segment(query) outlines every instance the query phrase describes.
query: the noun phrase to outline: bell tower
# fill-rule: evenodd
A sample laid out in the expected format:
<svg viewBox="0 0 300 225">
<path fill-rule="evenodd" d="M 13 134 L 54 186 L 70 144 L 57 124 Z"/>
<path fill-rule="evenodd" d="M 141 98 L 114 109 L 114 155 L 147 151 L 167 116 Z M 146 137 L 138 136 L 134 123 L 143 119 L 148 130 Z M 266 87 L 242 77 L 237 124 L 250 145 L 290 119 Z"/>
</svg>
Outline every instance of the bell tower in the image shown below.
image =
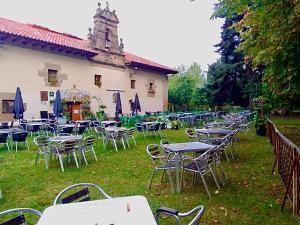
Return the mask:
<svg viewBox="0 0 300 225">
<path fill-rule="evenodd" d="M 101 9 L 101 3 L 98 3 L 98 8 L 94 17 L 94 26 L 93 30 L 89 28 L 88 40 L 91 48 L 98 52 L 98 55 L 93 58 L 93 62 L 94 61 L 101 63 L 109 64 L 117 66 L 124 66 L 125 60 L 125 56 L 123 51 L 124 47 L 123 41 L 121 37 L 120 41 L 119 43 L 118 32 L 118 28 L 119 20 L 116 14 L 116 10 L 110 11 L 108 2 L 106 2 L 106 7 L 103 9 Z"/>
</svg>

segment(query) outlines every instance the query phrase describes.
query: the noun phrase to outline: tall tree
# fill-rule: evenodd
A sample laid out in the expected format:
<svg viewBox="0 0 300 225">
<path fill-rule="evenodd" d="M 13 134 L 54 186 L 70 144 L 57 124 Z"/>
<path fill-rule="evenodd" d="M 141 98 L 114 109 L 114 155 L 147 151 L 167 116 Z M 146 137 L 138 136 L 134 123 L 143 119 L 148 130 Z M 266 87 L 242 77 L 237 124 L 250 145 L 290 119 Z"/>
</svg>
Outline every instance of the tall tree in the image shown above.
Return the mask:
<svg viewBox="0 0 300 225">
<path fill-rule="evenodd" d="M 216 8 L 214 16 L 219 17 L 233 18 L 237 15 L 244 15 L 243 19 L 234 23 L 232 28 L 238 31 L 242 31 L 241 38 L 243 41 L 237 49 L 245 55 L 245 62 L 251 62 L 255 68 L 262 65 L 264 69 L 263 81 L 267 83 L 269 89 L 272 94 L 282 101 L 290 103 L 300 98 L 300 7 L 300 0 L 246 0 L 242 1 L 238 0 L 220 0 Z"/>
<path fill-rule="evenodd" d="M 236 16 L 231 18 L 226 18 L 222 29 L 221 38 L 221 42 L 216 46 L 222 58 L 217 62 L 209 66 L 208 75 L 208 87 L 211 98 L 211 103 L 214 104 L 221 105 L 225 103 L 237 105 L 241 105 L 245 107 L 249 105 L 249 100 L 256 96 L 259 89 L 255 88 L 260 82 L 259 73 L 253 72 L 250 65 L 245 63 L 243 54 L 235 51 L 239 46 L 241 42 L 240 33 L 231 28 L 233 24 L 243 19 L 243 16 Z"/>
</svg>

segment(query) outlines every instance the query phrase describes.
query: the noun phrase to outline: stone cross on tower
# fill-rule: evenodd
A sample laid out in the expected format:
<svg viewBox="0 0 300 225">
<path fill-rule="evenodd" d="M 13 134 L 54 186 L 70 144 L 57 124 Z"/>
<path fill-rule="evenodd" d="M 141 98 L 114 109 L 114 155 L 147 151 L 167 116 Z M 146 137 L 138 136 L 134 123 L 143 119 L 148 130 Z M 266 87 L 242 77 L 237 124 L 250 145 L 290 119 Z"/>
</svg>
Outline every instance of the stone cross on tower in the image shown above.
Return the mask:
<svg viewBox="0 0 300 225">
<path fill-rule="evenodd" d="M 116 10 L 110 11 L 109 4 L 107 1 L 105 9 L 101 9 L 101 3 L 98 3 L 98 8 L 94 17 L 94 26 L 93 31 L 89 29 L 88 39 L 90 43 L 91 48 L 99 52 L 98 56 L 95 57 L 97 61 L 103 61 L 108 64 L 107 60 L 119 61 L 111 64 L 125 64 L 125 59 L 123 50 L 124 46 L 123 42 L 119 43 L 118 32 L 118 28 L 119 20 L 116 14 Z M 101 59 L 101 54 L 103 56 Z"/>
</svg>

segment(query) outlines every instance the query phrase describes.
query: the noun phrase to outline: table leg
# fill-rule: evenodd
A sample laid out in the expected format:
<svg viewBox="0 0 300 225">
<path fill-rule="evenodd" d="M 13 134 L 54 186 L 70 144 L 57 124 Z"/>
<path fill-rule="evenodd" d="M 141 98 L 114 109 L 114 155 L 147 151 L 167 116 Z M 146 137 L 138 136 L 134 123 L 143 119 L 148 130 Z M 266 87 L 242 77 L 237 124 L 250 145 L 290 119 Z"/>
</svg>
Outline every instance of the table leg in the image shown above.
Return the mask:
<svg viewBox="0 0 300 225">
<path fill-rule="evenodd" d="M 179 152 L 177 156 L 179 158 L 176 161 L 176 190 L 179 194 L 181 192 L 181 188 L 180 173 L 179 175 L 181 168 L 180 169 L 181 161 L 181 155 Z"/>
</svg>

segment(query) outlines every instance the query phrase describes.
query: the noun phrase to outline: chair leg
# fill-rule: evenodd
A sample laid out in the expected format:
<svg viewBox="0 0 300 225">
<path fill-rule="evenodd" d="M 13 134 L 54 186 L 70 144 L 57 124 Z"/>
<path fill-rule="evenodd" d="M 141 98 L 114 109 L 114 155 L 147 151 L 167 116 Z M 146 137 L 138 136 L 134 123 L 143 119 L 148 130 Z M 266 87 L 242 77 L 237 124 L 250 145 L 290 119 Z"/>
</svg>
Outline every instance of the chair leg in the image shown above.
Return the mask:
<svg viewBox="0 0 300 225">
<path fill-rule="evenodd" d="M 211 169 L 210 170 L 212 175 L 218 189 L 220 189 L 220 187 L 216 178 L 214 171 Z"/>
<path fill-rule="evenodd" d="M 224 149 L 224 153 L 228 162 L 229 162 L 229 160 L 228 153 L 227 155 L 226 149 Z"/>
<path fill-rule="evenodd" d="M 15 142 L 16 147 L 15 145 L 16 149 L 16 153 L 17 151 L 17 143 L 19 142 Z"/>
<path fill-rule="evenodd" d="M 165 170 L 163 170 L 162 177 L 161 178 L 161 182 L 162 182 L 165 174 Z"/>
<path fill-rule="evenodd" d="M 35 164 L 39 163 L 38 162 L 39 156 L 41 154 L 37 153 L 36 160 L 35 159 Z"/>
<path fill-rule="evenodd" d="M 152 184 L 155 171 L 154 168 L 150 179 L 150 181 L 148 187 L 148 189 L 151 189 L 151 186 Z"/>
<path fill-rule="evenodd" d="M 131 148 L 129 143 L 129 139 L 127 138 L 126 140 L 128 148 Z"/>
<path fill-rule="evenodd" d="M 224 182 L 222 178 L 222 174 L 221 176 L 218 166 L 216 166 L 216 169 L 218 176 L 219 177 L 222 184 L 224 187 Z"/>
<path fill-rule="evenodd" d="M 60 163 L 62 172 L 64 172 L 64 170 L 63 161 L 61 156 L 58 156 Z"/>
<path fill-rule="evenodd" d="M 77 167 L 78 169 L 79 167 L 77 159 L 76 154 L 77 153 L 73 152 L 73 156 Z M 84 157 L 85 157 L 85 156 L 84 155 Z"/>
<path fill-rule="evenodd" d="M 125 142 L 124 144 L 124 139 L 122 137 L 121 141 L 123 145 L 124 149 L 126 149 Z"/>
<path fill-rule="evenodd" d="M 134 136 L 132 136 L 135 146 L 137 146 L 137 144 Z"/>
<path fill-rule="evenodd" d="M 169 178 L 170 183 L 171 187 L 171 190 L 173 194 L 174 192 L 174 187 L 171 174 L 170 171 L 171 170 L 167 170 L 166 172 Z M 179 190 L 178 189 L 178 191 L 179 191 Z"/>
<path fill-rule="evenodd" d="M 87 166 L 88 164 L 84 151 L 81 151 L 81 153 L 86 164 Z"/>
<path fill-rule="evenodd" d="M 10 152 L 10 149 L 9 144 L 10 143 L 6 142 L 6 147 L 7 145 L 8 152 Z"/>
<path fill-rule="evenodd" d="M 210 199 L 211 197 L 211 195 L 208 188 L 207 184 L 203 175 L 201 174 L 200 174 L 202 181 L 209 196 Z"/>
<path fill-rule="evenodd" d="M 92 152 L 96 161 L 98 161 L 96 156 L 94 148 L 92 146 Z"/>
<path fill-rule="evenodd" d="M 113 140 L 114 146 L 116 151 L 118 152 L 118 150 L 117 145 L 115 140 Z"/>
<path fill-rule="evenodd" d="M 228 179 L 227 173 L 226 173 L 224 168 L 222 164 L 220 163 L 219 165 L 226 179 Z"/>
<path fill-rule="evenodd" d="M 27 147 L 28 151 L 30 151 L 29 146 L 27 141 L 26 139 L 25 143 Z"/>
</svg>

